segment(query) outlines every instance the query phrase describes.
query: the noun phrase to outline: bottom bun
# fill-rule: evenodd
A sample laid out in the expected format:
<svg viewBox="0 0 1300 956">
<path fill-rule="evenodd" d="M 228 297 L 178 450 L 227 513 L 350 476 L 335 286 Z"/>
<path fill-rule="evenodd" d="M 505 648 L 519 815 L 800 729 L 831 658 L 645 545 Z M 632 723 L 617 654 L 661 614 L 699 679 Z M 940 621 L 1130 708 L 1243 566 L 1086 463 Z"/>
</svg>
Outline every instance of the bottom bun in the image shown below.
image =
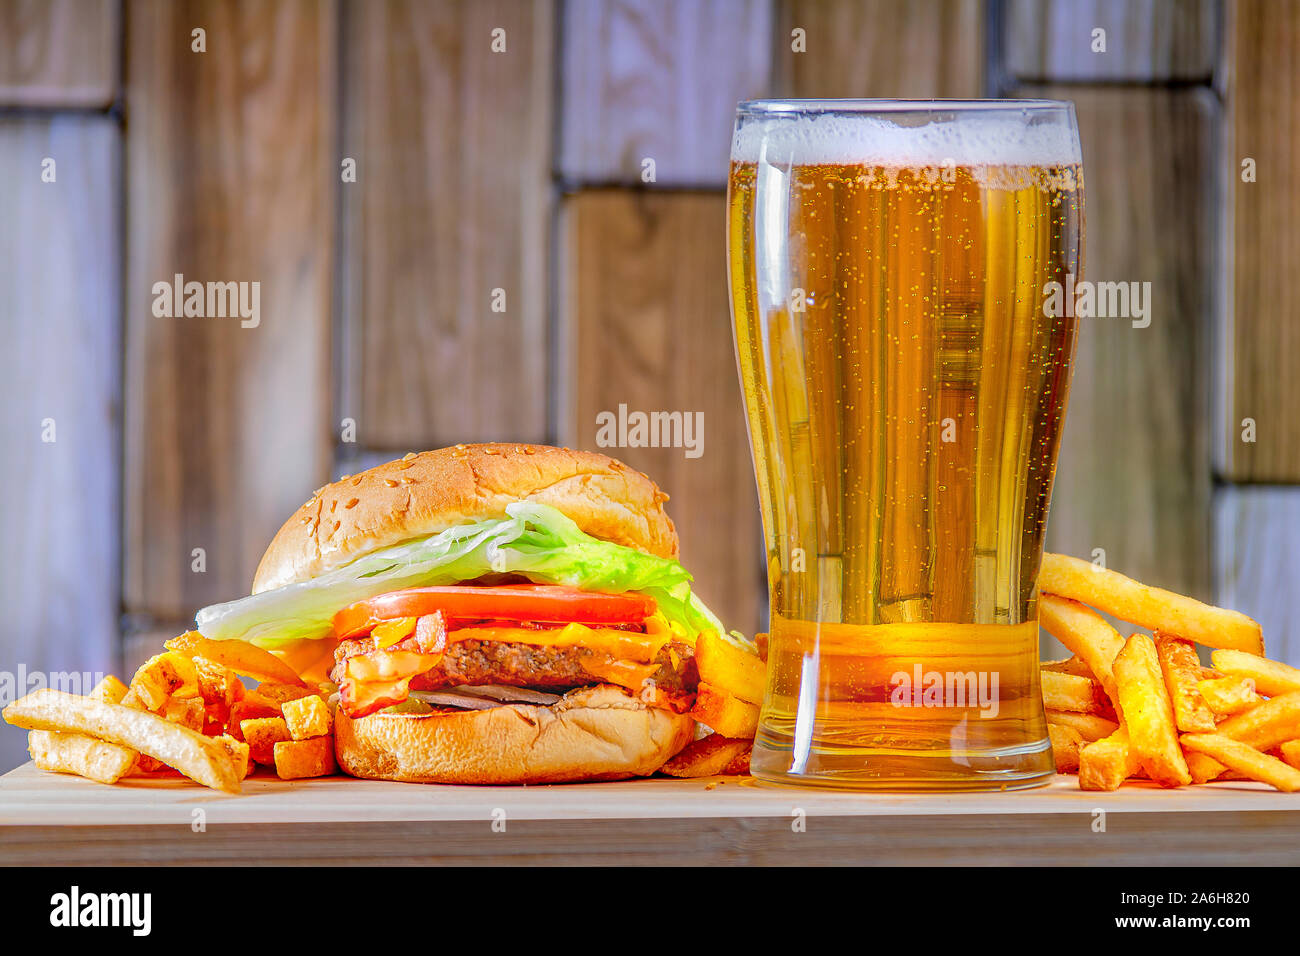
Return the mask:
<svg viewBox="0 0 1300 956">
<path fill-rule="evenodd" d="M 655 772 L 694 738 L 695 722 L 689 716 L 647 706 L 622 688 L 604 684 L 572 690 L 552 706 L 513 704 L 483 710 L 425 714 L 378 714 L 352 719 L 338 709 L 335 729 L 338 766 L 356 777 L 414 782 L 461 784 L 527 784 L 626 779 Z"/>
</svg>

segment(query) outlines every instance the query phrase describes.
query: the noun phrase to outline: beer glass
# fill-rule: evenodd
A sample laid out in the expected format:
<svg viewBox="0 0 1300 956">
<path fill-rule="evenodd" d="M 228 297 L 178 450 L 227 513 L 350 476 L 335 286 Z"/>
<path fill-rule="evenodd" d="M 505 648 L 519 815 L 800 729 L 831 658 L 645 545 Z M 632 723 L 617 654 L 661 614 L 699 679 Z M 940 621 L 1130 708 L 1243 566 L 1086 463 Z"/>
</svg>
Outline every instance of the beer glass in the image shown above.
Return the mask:
<svg viewBox="0 0 1300 956">
<path fill-rule="evenodd" d="M 767 686 L 750 768 L 760 781 L 852 788 L 963 790 L 1022 788 L 1047 783 L 1054 765 L 1040 696 L 1035 586 L 1075 347 L 1074 311 L 1049 305 L 1081 278 L 1083 217 L 1081 156 L 1072 103 L 1048 101 L 749 101 L 738 106 L 728 190 L 728 258 L 736 348 L 763 516 L 770 602 Z"/>
</svg>

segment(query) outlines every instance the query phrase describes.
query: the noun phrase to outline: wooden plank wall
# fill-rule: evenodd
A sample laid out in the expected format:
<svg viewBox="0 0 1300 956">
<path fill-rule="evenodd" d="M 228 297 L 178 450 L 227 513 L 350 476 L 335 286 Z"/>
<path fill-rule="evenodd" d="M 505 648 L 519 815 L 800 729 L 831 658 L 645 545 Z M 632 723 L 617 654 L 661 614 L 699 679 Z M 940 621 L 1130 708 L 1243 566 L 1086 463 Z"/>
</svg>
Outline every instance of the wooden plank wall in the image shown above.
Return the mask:
<svg viewBox="0 0 1300 956">
<path fill-rule="evenodd" d="M 198 607 L 246 593 L 266 543 L 289 514 L 328 476 L 332 451 L 329 377 L 334 259 L 336 19 L 332 4 L 308 0 L 233 4 L 215 0 L 130 0 L 126 5 L 127 184 L 124 610 L 141 620 L 186 622 Z M 177 274 L 190 281 L 260 284 L 260 317 L 159 317 L 154 283 L 171 283 Z M 206 30 L 206 52 L 194 52 L 193 29 Z"/>
<path fill-rule="evenodd" d="M 0 117 L 0 318 L 5 340 L 0 352 L 0 445 L 4 456 L 0 474 L 0 567 L 0 671 L 16 683 L 33 674 L 109 672 L 117 668 L 118 643 L 120 524 L 119 503 L 121 378 L 120 123 L 104 109 L 117 97 L 115 3 L 31 5 L 0 2 L 0 107 L 22 107 L 21 112 Z M 25 760 L 26 734 L 0 723 L 0 771 Z M 45 111 L 51 106 L 87 108 L 74 114 Z"/>
<path fill-rule="evenodd" d="M 356 182 L 342 184 L 343 348 L 338 417 L 356 421 L 358 448 L 396 452 L 482 440 L 544 441 L 547 434 L 548 289 L 554 4 L 499 1 L 487 3 L 345 3 L 343 35 L 343 155 L 357 162 Z M 504 50 L 493 52 L 493 30 L 503 30 Z"/>
<path fill-rule="evenodd" d="M 1208 90 L 1090 88 L 1079 86 L 1026 90 L 1075 102 L 1083 147 L 1086 188 L 1086 280 L 1150 283 L 1150 324 L 1142 328 L 1123 318 L 1081 319 L 1076 364 L 1049 525 L 1048 548 L 1091 559 L 1095 548 L 1104 550 L 1106 564 L 1147 582 L 1210 600 L 1212 595 L 1210 532 L 1211 466 L 1209 359 L 1213 290 L 1212 196 L 1203 186 L 1213 169 L 1212 140 L 1217 105 Z"/>
<path fill-rule="evenodd" d="M 1001 7 L 1001 61 L 995 66 L 997 95 L 1061 98 L 1075 103 L 1083 151 L 1086 192 L 1085 280 L 1149 283 L 1149 325 L 1119 318 L 1081 320 L 1072 390 L 1049 520 L 1047 549 L 1104 562 L 1141 580 L 1209 600 L 1214 598 L 1211 537 L 1212 427 L 1208 386 L 1215 305 L 1213 171 L 1218 105 L 1210 87 L 1216 47 L 1214 4 L 1193 0 L 1143 0 L 1137 3 L 1012 1 Z M 1064 654 L 1058 643 L 1044 634 L 1044 657 Z M 1093 51 L 1097 29 L 1105 31 L 1105 52 Z"/>
<path fill-rule="evenodd" d="M 1225 54 L 1229 62 L 1223 85 L 1226 114 L 1225 147 L 1222 164 L 1226 253 L 1230 267 L 1229 311 L 1220 353 L 1225 364 L 1219 379 L 1225 389 L 1221 442 L 1222 469 L 1225 477 L 1238 482 L 1300 483 L 1300 330 L 1300 292 L 1296 287 L 1296 267 L 1300 262 L 1300 186 L 1296 174 L 1300 150 L 1300 5 L 1245 0 L 1229 5 Z M 1247 418 L 1255 424 L 1253 437 L 1248 434 Z"/>
<path fill-rule="evenodd" d="M 1125 82 L 1138 85 L 1184 82 L 1209 83 L 1213 73 L 1218 51 L 1217 23 L 1220 4 L 1215 0 L 1006 0 L 1006 30 L 1003 43 L 1005 73 L 1018 79 L 1063 82 Z"/>
<path fill-rule="evenodd" d="M 761 536 L 731 346 L 723 250 L 723 210 L 728 142 L 736 100 L 766 96 L 953 97 L 1047 95 L 1077 102 L 1089 190 L 1087 278 L 1152 282 L 1151 326 L 1095 319 L 1082 335 L 1048 546 L 1086 557 L 1103 547 L 1109 564 L 1150 581 L 1241 607 L 1263 620 L 1272 651 L 1300 659 L 1286 575 L 1300 560 L 1300 393 L 1292 380 L 1300 349 L 1289 277 L 1298 270 L 1295 118 L 1300 32 L 1295 6 L 1260 0 L 543 0 L 273 0 L 0 0 L 0 126 L 0 180 L 5 213 L 0 299 L 16 347 L 0 357 L 6 461 L 0 481 L 8 537 L 0 549 L 0 596 L 26 609 L 0 625 L 1 668 L 108 666 L 124 611 L 131 660 L 151 651 L 203 604 L 245 593 L 264 545 L 290 511 L 327 478 L 414 448 L 489 438 L 549 440 L 596 448 L 596 414 L 619 410 L 703 412 L 704 450 L 609 448 L 663 484 L 701 592 L 733 626 L 752 632 L 766 621 Z M 193 281 L 260 282 L 260 321 L 154 316 L 154 284 L 180 274 Z M 58 159 L 56 185 L 32 177 L 45 155 Z M 16 760 L 21 746 L 0 733 L 0 767 Z M 39 444 L 39 422 L 54 417 L 59 441 Z M 1256 441 L 1241 441 L 1241 419 L 1255 420 Z M 1095 29 L 1106 30 L 1107 52 L 1092 52 Z M 1254 159 L 1255 182 L 1241 180 L 1244 158 Z"/>
<path fill-rule="evenodd" d="M 853 0 L 780 0 L 774 52 L 774 95 L 785 97 L 976 98 L 982 95 L 985 54 L 986 7 L 982 0 L 878 0 L 869 4 Z M 797 53 L 795 47 L 801 39 L 806 49 Z"/>
<path fill-rule="evenodd" d="M 34 108 L 107 108 L 119 93 L 119 57 L 120 0 L 0 0 L 0 106 Z"/>
<path fill-rule="evenodd" d="M 1227 4 L 1225 14 L 1224 67 L 1218 84 L 1225 103 L 1225 133 L 1220 158 L 1225 316 L 1217 344 L 1217 446 L 1223 483 L 1216 493 L 1218 580 L 1223 598 L 1247 609 L 1262 622 L 1270 650 L 1300 664 L 1300 620 L 1295 613 L 1293 581 L 1300 563 L 1300 299 L 1294 284 L 1300 269 L 1300 180 L 1298 176 L 1300 124 L 1300 5 L 1238 0 Z"/>
</svg>

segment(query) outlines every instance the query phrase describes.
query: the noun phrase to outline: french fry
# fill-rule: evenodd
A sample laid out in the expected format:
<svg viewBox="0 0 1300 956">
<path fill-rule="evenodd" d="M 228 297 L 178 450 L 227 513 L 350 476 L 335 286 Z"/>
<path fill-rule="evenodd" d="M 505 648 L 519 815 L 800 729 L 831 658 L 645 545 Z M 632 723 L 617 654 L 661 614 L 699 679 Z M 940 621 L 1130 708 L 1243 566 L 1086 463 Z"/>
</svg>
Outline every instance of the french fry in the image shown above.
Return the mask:
<svg viewBox="0 0 1300 956">
<path fill-rule="evenodd" d="M 1300 691 L 1268 700 L 1226 719 L 1217 726 L 1216 733 L 1239 741 L 1259 750 L 1266 750 L 1300 734 Z M 1208 755 L 1198 753 L 1193 778 L 1197 784 L 1217 779 L 1232 779 L 1228 768 Z"/>
<path fill-rule="evenodd" d="M 1207 679 L 1198 681 L 1197 688 L 1202 697 L 1213 712 L 1225 718 L 1257 706 L 1261 701 L 1250 678 L 1229 676 Z"/>
<path fill-rule="evenodd" d="M 206 704 L 224 705 L 227 709 L 243 697 L 247 691 L 234 670 L 200 655 L 196 655 L 192 658 L 196 672 L 199 695 Z"/>
<path fill-rule="evenodd" d="M 1270 749 L 1289 739 L 1300 737 L 1300 690 L 1272 698 L 1251 709 L 1230 717 L 1218 725 L 1216 733 L 1239 741 L 1262 751 Z"/>
<path fill-rule="evenodd" d="M 241 723 L 246 720 L 281 716 L 282 712 L 280 706 L 252 697 L 256 693 L 251 691 L 249 695 L 232 706 L 228 721 L 228 732 L 237 739 L 242 739 Z"/>
<path fill-rule="evenodd" d="M 747 703 L 758 705 L 762 703 L 765 685 L 766 669 L 763 660 L 738 648 L 713 631 L 704 631 L 697 640 L 695 648 L 695 659 L 701 680 L 706 682 Z"/>
<path fill-rule="evenodd" d="M 1227 767 L 1255 780 L 1266 783 L 1283 792 L 1295 792 L 1300 790 L 1300 770 L 1237 740 L 1218 734 L 1184 734 L 1181 739 L 1183 746 L 1187 749 L 1206 754 Z"/>
<path fill-rule="evenodd" d="M 107 675 L 92 689 L 89 695 L 92 699 L 114 704 L 120 704 L 128 691 L 128 687 L 114 675 Z"/>
<path fill-rule="evenodd" d="M 750 771 L 750 761 L 752 754 L 752 745 L 737 753 L 732 759 L 721 771 L 721 775 L 749 775 Z"/>
<path fill-rule="evenodd" d="M 1078 773 L 1080 790 L 1111 791 L 1118 789 L 1125 780 L 1137 774 L 1139 763 L 1131 748 L 1127 729 L 1123 724 L 1108 737 L 1086 744 L 1080 751 Z"/>
<path fill-rule="evenodd" d="M 1059 673 L 1095 679 L 1092 669 L 1077 655 L 1073 655 L 1069 658 L 1056 661 L 1048 661 L 1040 662 L 1040 671 L 1045 672 Z"/>
<path fill-rule="evenodd" d="M 1087 743 L 1104 738 L 1115 732 L 1119 725 L 1117 721 L 1097 715 L 1047 709 L 1046 716 L 1049 725 L 1056 724 L 1075 730 Z"/>
<path fill-rule="evenodd" d="M 336 772 L 335 743 L 332 735 L 316 737 L 304 740 L 277 741 L 274 746 L 274 765 L 277 775 L 283 779 L 298 779 L 330 775 Z"/>
<path fill-rule="evenodd" d="M 119 702 L 121 706 L 127 707 L 133 709 L 149 711 L 149 709 L 144 702 L 133 688 L 128 688 L 127 692 Z"/>
<path fill-rule="evenodd" d="M 76 774 L 103 783 L 113 783 L 132 772 L 139 763 L 140 757 L 134 750 L 98 740 L 87 735 L 49 731 L 30 731 L 28 749 L 36 766 L 46 771 Z M 94 700 L 115 704 L 121 703 L 128 693 L 128 687 L 114 675 L 107 675 L 98 682 L 88 696 Z"/>
<path fill-rule="evenodd" d="M 31 730 L 28 739 L 28 750 L 36 766 L 43 770 L 77 775 L 105 784 L 115 783 L 130 772 L 136 763 L 137 752 L 126 747 L 100 740 L 86 734 L 36 730 Z"/>
<path fill-rule="evenodd" d="M 1193 784 L 1202 784 L 1210 782 L 1224 775 L 1227 768 L 1212 757 L 1205 753 L 1184 749 L 1184 755 Z"/>
<path fill-rule="evenodd" d="M 241 722 L 240 727 L 242 740 L 249 746 L 252 757 L 256 762 L 268 766 L 274 766 L 274 744 L 291 740 L 292 738 L 286 722 L 282 716 L 250 719 Z"/>
<path fill-rule="evenodd" d="M 235 764 L 241 781 L 246 778 L 253 768 L 253 763 L 250 748 L 248 744 L 229 735 L 221 735 L 214 738 L 230 755 Z"/>
<path fill-rule="evenodd" d="M 205 714 L 204 701 L 196 696 L 191 698 L 170 698 L 159 712 L 159 715 L 172 722 L 200 733 L 204 730 Z"/>
<path fill-rule="evenodd" d="M 1042 671 L 1040 676 L 1044 708 L 1080 713 L 1113 714 L 1113 707 L 1100 682 L 1091 678 L 1058 672 Z"/>
<path fill-rule="evenodd" d="M 1127 730 L 1131 748 L 1149 777 L 1162 786 L 1170 787 L 1186 785 L 1192 782 L 1179 742 L 1175 725 L 1173 709 L 1161 672 L 1154 641 L 1148 635 L 1136 633 L 1128 639 L 1114 661 L 1114 674 L 1120 699 L 1120 707 Z"/>
<path fill-rule="evenodd" d="M 1230 648 L 1263 655 L 1264 647 L 1261 628 L 1257 622 L 1241 613 L 1204 604 L 1192 598 L 1142 584 L 1112 570 L 1099 568 L 1087 561 L 1059 554 L 1045 553 L 1043 557 L 1038 580 L 1039 591 L 1085 603 L 1123 620 L 1151 630 L 1158 630 L 1213 647 Z"/>
<path fill-rule="evenodd" d="M 759 708 L 736 697 L 702 680 L 698 687 L 695 705 L 690 714 L 695 720 L 706 725 L 717 733 L 729 738 L 753 738 L 756 732 L 759 713 Z"/>
<path fill-rule="evenodd" d="M 1084 661 L 1102 685 L 1114 705 L 1119 707 L 1113 672 L 1113 662 L 1124 642 L 1119 633 L 1094 611 L 1076 601 L 1043 593 L 1039 598 L 1038 607 L 1040 624 L 1078 657 Z"/>
<path fill-rule="evenodd" d="M 229 668 L 237 673 L 262 681 L 269 681 L 292 685 L 303 685 L 303 681 L 291 667 L 273 654 L 245 641 L 233 640 L 216 641 L 205 638 L 198 631 L 190 631 L 165 643 L 168 649 L 191 657 L 201 656 Z"/>
<path fill-rule="evenodd" d="M 328 705 L 319 697 L 310 695 L 296 700 L 286 701 L 282 706 L 282 713 L 292 739 L 300 740 L 329 734 L 332 730 L 332 717 Z"/>
<path fill-rule="evenodd" d="M 717 734 L 713 734 L 691 743 L 660 768 L 659 772 L 669 776 L 684 778 L 705 777 L 731 772 L 743 760 L 746 771 L 748 767 L 748 756 L 752 749 L 752 741 L 731 739 Z"/>
<path fill-rule="evenodd" d="M 1211 656 L 1214 667 L 1225 674 L 1253 679 L 1257 693 L 1271 697 L 1300 690 L 1300 669 L 1278 662 L 1266 659 L 1256 654 L 1230 650 L 1215 650 Z"/>
<path fill-rule="evenodd" d="M 1295 768 L 1300 769 L 1300 738 L 1280 743 L 1279 750 L 1282 758 L 1286 763 Z"/>
<path fill-rule="evenodd" d="M 1216 725 L 1214 713 L 1197 689 L 1201 666 L 1194 646 L 1190 641 L 1160 632 L 1155 634 L 1155 645 L 1161 672 L 1172 704 L 1175 724 L 1178 730 L 1184 732 L 1213 732 Z"/>
<path fill-rule="evenodd" d="M 1057 773 L 1072 773 L 1078 771 L 1080 763 L 1080 750 L 1087 743 L 1077 731 L 1063 725 L 1048 723 L 1048 729 Z"/>
<path fill-rule="evenodd" d="M 262 681 L 255 690 L 248 692 L 245 697 L 269 702 L 278 708 L 288 701 L 300 699 L 309 696 L 319 696 L 317 689 L 296 685 L 289 685 L 276 682 Z"/>
<path fill-rule="evenodd" d="M 130 688 L 150 712 L 159 712 L 171 696 L 186 697 L 196 696 L 198 692 L 196 671 L 193 662 L 186 656 L 171 651 L 154 656 L 139 667 L 131 681 Z"/>
<path fill-rule="evenodd" d="M 44 689 L 27 695 L 4 708 L 3 718 L 12 725 L 27 729 L 81 733 L 132 749 L 163 762 L 206 786 L 232 793 L 239 792 L 239 776 L 231 755 L 213 739 L 172 723 L 152 713 L 48 689 Z"/>
</svg>

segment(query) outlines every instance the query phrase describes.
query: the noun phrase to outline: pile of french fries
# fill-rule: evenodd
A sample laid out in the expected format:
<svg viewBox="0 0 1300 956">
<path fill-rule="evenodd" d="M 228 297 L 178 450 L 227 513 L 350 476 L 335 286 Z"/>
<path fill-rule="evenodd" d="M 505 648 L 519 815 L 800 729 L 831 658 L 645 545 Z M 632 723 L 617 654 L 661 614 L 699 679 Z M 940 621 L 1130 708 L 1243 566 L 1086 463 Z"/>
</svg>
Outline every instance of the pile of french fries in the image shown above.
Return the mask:
<svg viewBox="0 0 1300 956">
<path fill-rule="evenodd" d="M 1075 558 L 1046 553 L 1039 576 L 1039 616 L 1042 626 L 1074 654 L 1070 659 L 1042 664 L 1040 673 L 1049 731 L 1058 772 L 1077 773 L 1081 789 L 1110 791 L 1132 778 L 1145 778 L 1165 787 L 1244 779 L 1263 782 L 1285 792 L 1300 791 L 1300 669 L 1265 658 L 1261 627 L 1247 616 L 1152 587 Z M 1098 611 L 1151 631 L 1123 638 Z M 1195 645 L 1212 647 L 1211 667 L 1202 666 Z"/>
<path fill-rule="evenodd" d="M 676 777 L 700 777 L 721 774 L 747 774 L 765 683 L 765 664 L 762 659 L 743 651 L 713 632 L 705 632 L 696 640 L 695 660 L 700 677 L 696 699 L 690 716 L 710 732 L 688 745 L 660 769 L 661 773 Z"/>
<path fill-rule="evenodd" d="M 165 643 L 167 649 L 141 665 L 127 686 L 114 676 L 106 677 L 85 697 L 48 689 L 35 691 L 3 709 L 6 722 L 29 730 L 29 751 L 36 766 L 48 771 L 75 774 L 104 783 L 116 783 L 124 778 L 183 776 L 214 789 L 236 794 L 255 763 L 271 767 L 283 780 L 315 777 L 335 773 L 333 714 L 326 700 L 332 688 L 308 686 L 283 660 L 244 641 L 211 641 L 193 631 Z M 249 690 L 240 676 L 259 682 Z"/>
</svg>

